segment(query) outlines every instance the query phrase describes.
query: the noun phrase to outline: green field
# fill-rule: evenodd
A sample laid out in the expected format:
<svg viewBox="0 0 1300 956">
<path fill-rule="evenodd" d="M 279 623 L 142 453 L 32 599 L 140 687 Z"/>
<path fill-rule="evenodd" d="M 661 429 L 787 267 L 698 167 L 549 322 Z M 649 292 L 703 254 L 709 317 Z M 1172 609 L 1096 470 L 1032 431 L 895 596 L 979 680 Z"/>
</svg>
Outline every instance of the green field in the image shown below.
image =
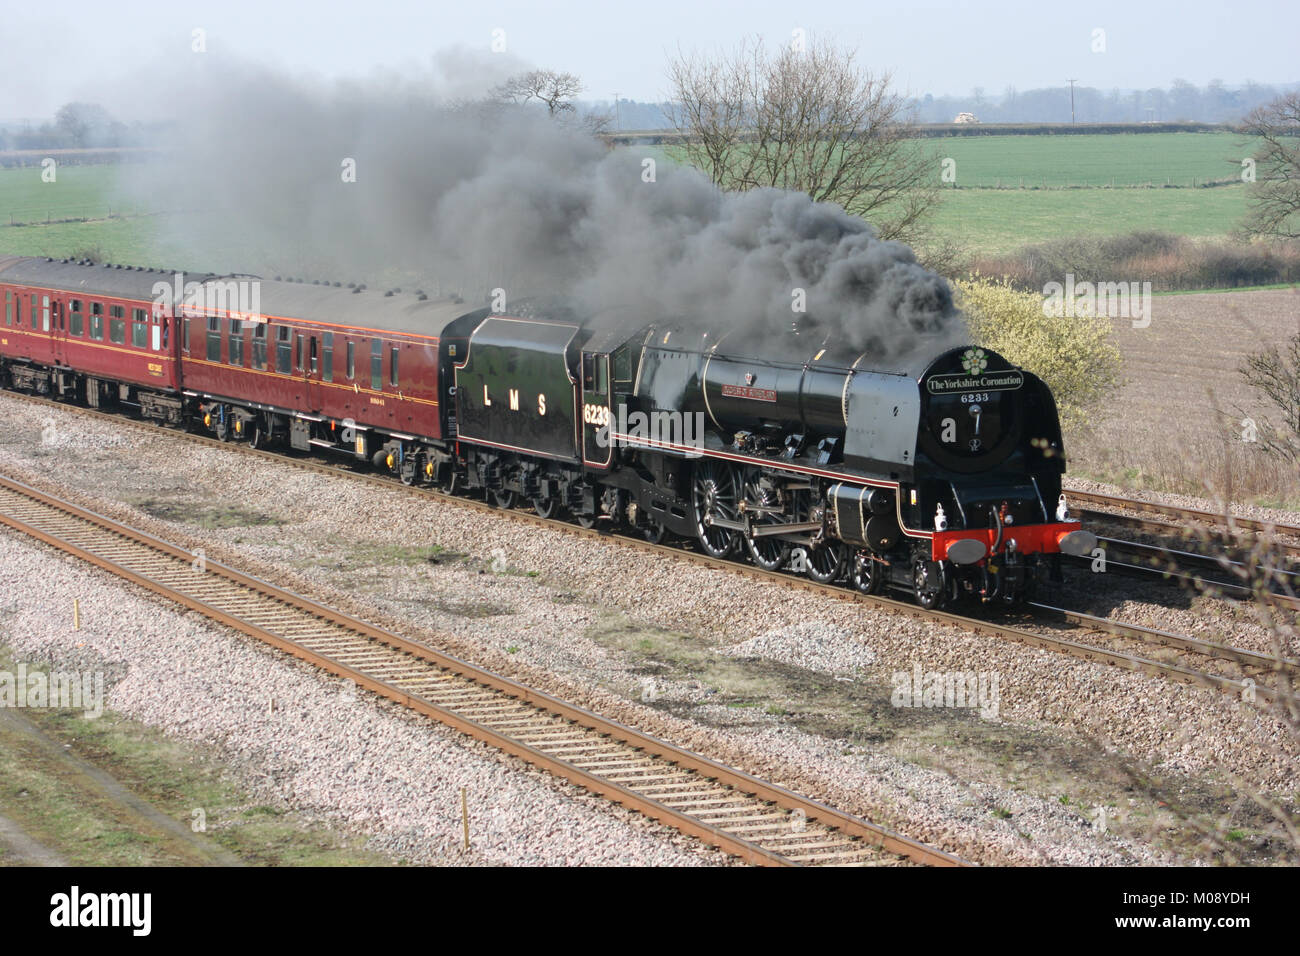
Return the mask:
<svg viewBox="0 0 1300 956">
<path fill-rule="evenodd" d="M 1208 188 L 1158 189 L 1113 189 L 1107 188 L 1047 190 L 967 189 L 947 190 L 933 220 L 936 236 L 978 248 L 982 254 L 1008 254 L 1028 244 L 1074 235 L 1107 236 L 1142 230 L 1155 230 L 1196 237 L 1222 237 L 1239 225 L 1247 210 L 1247 185 Z"/>
<path fill-rule="evenodd" d="M 1194 237 L 1224 237 L 1239 225 L 1246 211 L 1250 186 L 1240 184 L 1198 189 L 1192 184 L 1238 177 L 1241 157 L 1248 154 L 1251 144 L 1232 133 L 1121 134 L 968 136 L 918 140 L 915 147 L 956 161 L 956 188 L 946 188 L 933 221 L 935 235 L 988 255 L 1009 254 L 1029 243 L 1076 235 L 1111 235 L 1153 229 Z M 106 260 L 165 267 L 227 269 L 255 267 L 256 254 L 245 248 L 231 249 L 223 262 L 189 262 L 174 236 L 202 227 L 187 218 L 171 197 L 158 197 L 153 209 L 122 202 L 117 182 L 139 169 L 102 165 L 60 167 L 56 183 L 42 183 L 40 167 L 0 170 L 0 253 L 60 256 L 95 250 Z M 674 150 L 632 145 L 625 148 L 671 161 Z M 81 217 L 88 222 L 56 222 Z"/>
<path fill-rule="evenodd" d="M 1210 182 L 1240 179 L 1242 159 L 1254 153 L 1258 141 L 1231 133 L 1198 133 L 960 136 L 920 140 L 919 147 L 955 162 L 955 183 L 958 188 L 1046 188 L 1072 186 L 1198 186 Z"/>
<path fill-rule="evenodd" d="M 118 194 L 117 183 L 127 168 L 115 165 L 69 165 L 55 168 L 55 182 L 43 182 L 41 166 L 0 169 L 0 221 L 5 225 L 71 218 L 106 218 L 111 215 L 128 215 L 153 211 L 136 202 L 124 202 Z"/>
</svg>

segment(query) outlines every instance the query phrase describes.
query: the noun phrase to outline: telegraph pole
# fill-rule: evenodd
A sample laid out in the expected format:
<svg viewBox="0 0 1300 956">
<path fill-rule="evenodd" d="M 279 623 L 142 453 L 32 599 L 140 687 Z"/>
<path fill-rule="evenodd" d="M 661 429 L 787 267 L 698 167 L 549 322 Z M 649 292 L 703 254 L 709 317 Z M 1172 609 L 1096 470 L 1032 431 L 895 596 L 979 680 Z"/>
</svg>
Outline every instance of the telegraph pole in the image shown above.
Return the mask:
<svg viewBox="0 0 1300 956">
<path fill-rule="evenodd" d="M 1077 79 L 1069 79 L 1068 81 L 1070 85 L 1071 111 L 1071 125 L 1075 126 L 1075 114 L 1074 91 L 1074 85 Z"/>
<path fill-rule="evenodd" d="M 615 92 L 614 97 L 614 101 L 616 116 L 616 132 L 621 131 L 621 123 L 619 117 L 619 93 Z"/>
</svg>

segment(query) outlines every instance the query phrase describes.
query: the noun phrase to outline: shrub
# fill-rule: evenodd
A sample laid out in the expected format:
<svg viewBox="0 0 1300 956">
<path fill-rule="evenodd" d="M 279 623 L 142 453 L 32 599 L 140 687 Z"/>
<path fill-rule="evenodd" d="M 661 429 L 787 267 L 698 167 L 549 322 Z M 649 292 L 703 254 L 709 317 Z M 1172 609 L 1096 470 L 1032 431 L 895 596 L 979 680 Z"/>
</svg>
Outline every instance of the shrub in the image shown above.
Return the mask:
<svg viewBox="0 0 1300 956">
<path fill-rule="evenodd" d="M 1154 291 L 1189 290 L 1236 287 L 1300 281 L 1300 242 L 1230 242 L 1196 239 L 1155 231 L 1141 231 L 1106 237 L 1074 236 L 1026 246 L 1012 256 L 974 257 L 971 268 L 981 274 L 1004 276 L 1020 289 L 1041 290 L 1048 281 L 1063 282 L 1067 274 L 1073 274 L 1076 281 L 1150 281 Z"/>
<path fill-rule="evenodd" d="M 968 280 L 958 280 L 955 284 L 959 304 L 966 314 L 973 341 L 1004 355 L 1007 359 L 1039 376 L 1053 391 L 1064 428 L 1085 425 L 1087 413 L 1102 402 L 1118 385 L 1121 358 L 1119 351 L 1109 340 L 1111 326 L 1108 318 L 1089 315 L 1050 317 L 1044 315 L 1042 295 L 1018 290 L 1006 279 L 991 279 L 977 275 Z"/>
</svg>

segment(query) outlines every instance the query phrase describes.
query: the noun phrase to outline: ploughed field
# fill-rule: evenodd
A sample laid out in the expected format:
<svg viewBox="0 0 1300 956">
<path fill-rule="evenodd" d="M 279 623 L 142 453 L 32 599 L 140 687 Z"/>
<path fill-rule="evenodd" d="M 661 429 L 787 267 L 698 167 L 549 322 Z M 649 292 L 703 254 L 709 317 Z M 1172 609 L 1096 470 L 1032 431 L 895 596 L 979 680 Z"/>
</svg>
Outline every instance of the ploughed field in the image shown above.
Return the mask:
<svg viewBox="0 0 1300 956">
<path fill-rule="evenodd" d="M 1294 466 L 1265 455 L 1259 443 L 1243 440 L 1249 429 L 1242 421 L 1248 417 L 1259 427 L 1280 417 L 1242 379 L 1239 369 L 1246 355 L 1272 344 L 1280 345 L 1300 330 L 1300 288 L 1154 296 L 1150 326 L 1136 330 L 1128 319 L 1115 319 L 1115 341 L 1122 353 L 1124 383 L 1108 404 L 1096 413 L 1090 430 L 1066 437 L 1071 472 L 1130 487 L 1205 494 L 1206 488 L 1246 502 L 1293 508 L 1300 507 L 1300 478 Z"/>
</svg>

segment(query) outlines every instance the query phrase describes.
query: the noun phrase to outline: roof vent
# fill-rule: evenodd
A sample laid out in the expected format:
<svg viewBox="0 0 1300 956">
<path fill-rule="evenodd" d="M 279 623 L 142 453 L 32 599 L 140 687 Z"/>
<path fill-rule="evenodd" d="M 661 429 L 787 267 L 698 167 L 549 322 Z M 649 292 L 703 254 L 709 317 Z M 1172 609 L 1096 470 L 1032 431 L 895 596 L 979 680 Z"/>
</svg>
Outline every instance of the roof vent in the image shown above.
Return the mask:
<svg viewBox="0 0 1300 956">
<path fill-rule="evenodd" d="M 417 299 L 420 301 L 424 301 L 428 298 L 426 294 L 422 292 L 417 294 Z"/>
<path fill-rule="evenodd" d="M 361 292 L 361 288 L 358 286 L 354 287 L 353 286 L 352 292 L 353 294 L 357 294 Z"/>
<path fill-rule="evenodd" d="M 346 284 L 349 289 L 353 289 L 356 287 L 356 283 L 350 282 Z"/>
<path fill-rule="evenodd" d="M 389 290 L 384 293 L 385 297 L 390 297 L 394 294 L 392 290 Z"/>
<path fill-rule="evenodd" d="M 333 281 L 333 286 L 337 288 L 341 287 L 341 283 L 337 281 L 335 281 L 334 283 Z"/>
<path fill-rule="evenodd" d="M 282 279 L 280 275 L 276 275 L 274 278 L 275 281 L 282 281 Z"/>
<path fill-rule="evenodd" d="M 320 280 L 311 280 L 313 285 L 318 285 L 320 284 Z"/>
</svg>

